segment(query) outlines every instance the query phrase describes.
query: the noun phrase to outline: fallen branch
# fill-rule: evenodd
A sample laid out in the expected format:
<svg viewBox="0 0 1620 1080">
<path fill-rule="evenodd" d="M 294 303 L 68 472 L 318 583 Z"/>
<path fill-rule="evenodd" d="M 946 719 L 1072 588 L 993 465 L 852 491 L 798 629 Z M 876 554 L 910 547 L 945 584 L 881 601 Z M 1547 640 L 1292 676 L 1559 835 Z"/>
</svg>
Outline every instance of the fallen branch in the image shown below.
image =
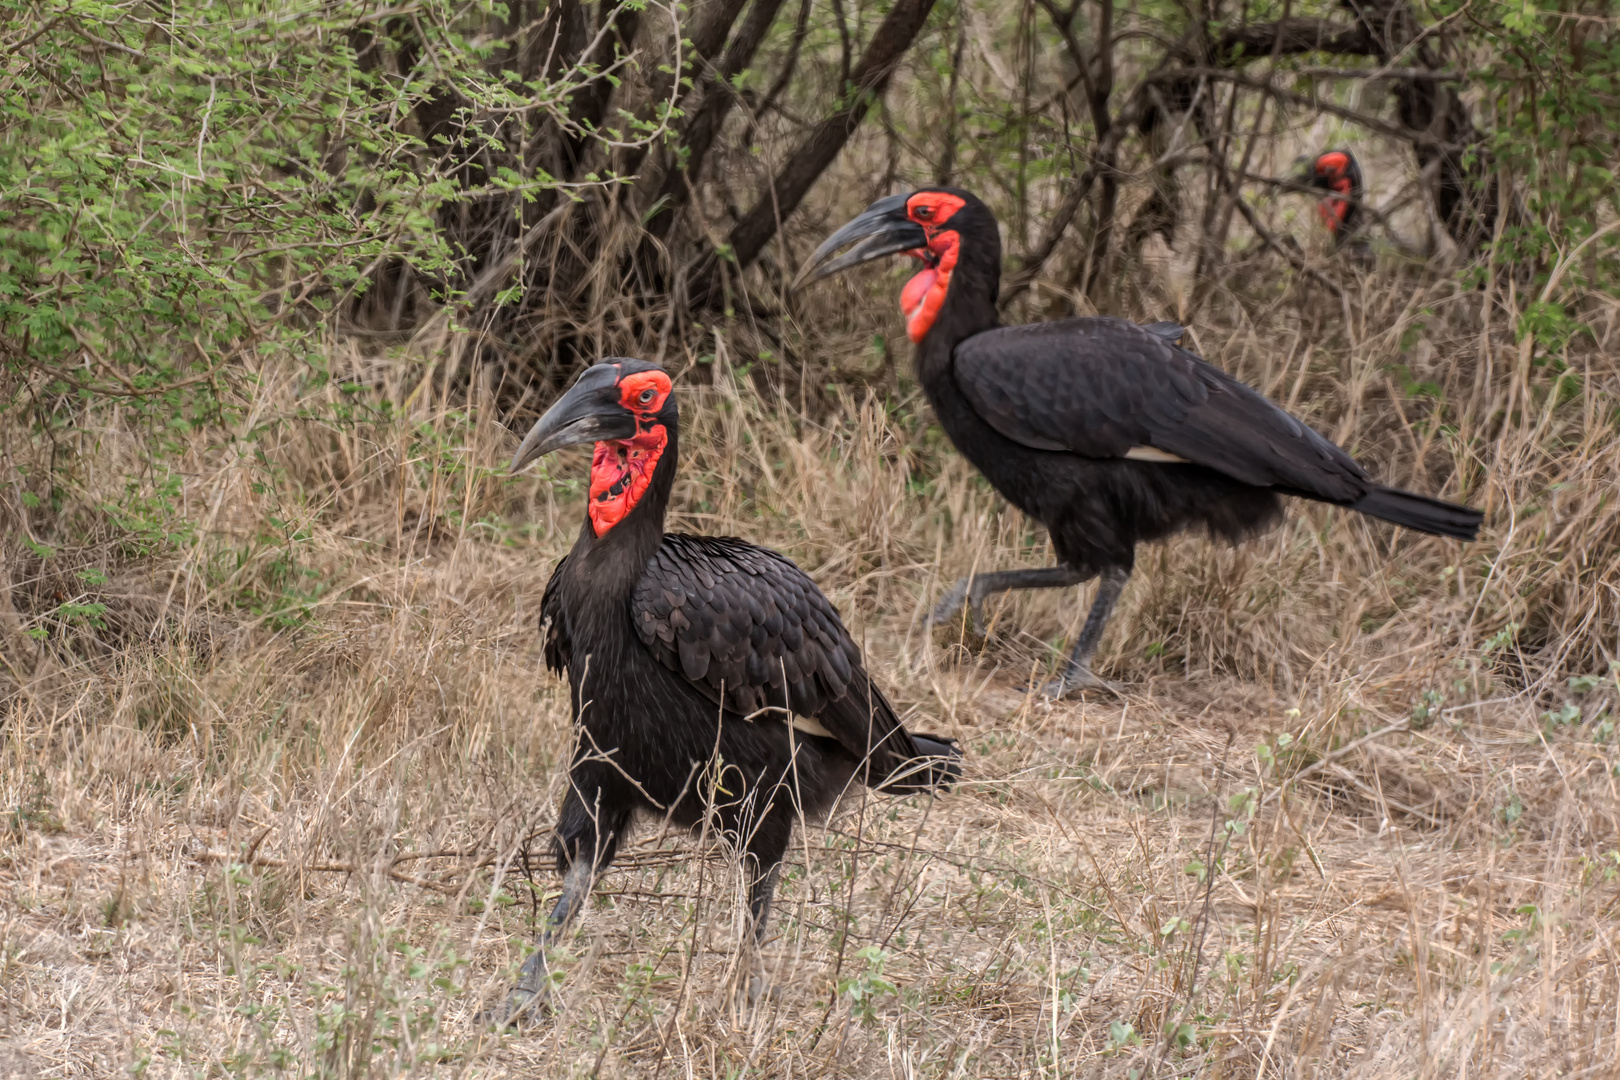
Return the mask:
<svg viewBox="0 0 1620 1080">
<path fill-rule="evenodd" d="M 1170 82 L 1191 77 L 1203 77 L 1263 92 L 1304 108 L 1334 115 L 1394 140 L 1452 153 L 1459 153 L 1468 150 L 1468 146 L 1439 139 L 1425 132 L 1396 125 L 1369 114 L 1278 86 L 1268 78 L 1260 78 L 1221 68 L 1174 68 L 1147 75 L 1147 82 Z"/>
<path fill-rule="evenodd" d="M 344 862 L 304 863 L 258 855 L 257 849 L 270 830 L 266 829 L 240 854 L 206 849 L 191 856 L 198 861 L 228 863 L 246 866 L 273 868 L 293 868 L 304 872 L 357 874 L 367 872 L 367 868 Z M 723 861 L 723 853 L 712 850 L 660 849 L 647 851 L 627 850 L 619 854 L 610 870 L 652 869 L 684 864 L 693 860 Z M 470 858 L 487 849 L 403 853 L 392 859 L 387 871 L 389 877 L 402 883 L 414 885 L 447 895 L 458 895 L 466 879 L 451 883 L 410 874 L 398 869 L 401 864 L 424 859 L 447 858 Z M 497 864 L 498 859 L 492 853 L 464 868 L 468 875 Z M 549 827 L 533 832 L 524 839 L 526 844 L 551 831 Z"/>
<path fill-rule="evenodd" d="M 205 850 L 192 856 L 199 861 L 229 863 L 247 866 L 278 868 L 292 868 L 311 873 L 342 873 L 351 874 L 364 873 L 365 869 L 346 863 L 329 863 L 303 864 L 267 856 L 254 855 L 245 858 L 234 853 Z M 390 878 L 447 895 L 456 895 L 460 890 L 460 885 L 452 886 L 390 868 L 387 872 Z"/>
<path fill-rule="evenodd" d="M 1257 213 L 1236 190 L 1230 192 L 1235 205 L 1253 230 L 1267 246 L 1282 256 L 1299 273 L 1329 290 L 1344 304 L 1348 304 L 1348 299 L 1342 288 L 1338 284 L 1308 265 L 1300 254 L 1282 243 L 1265 226 L 1259 219 Z"/>
</svg>

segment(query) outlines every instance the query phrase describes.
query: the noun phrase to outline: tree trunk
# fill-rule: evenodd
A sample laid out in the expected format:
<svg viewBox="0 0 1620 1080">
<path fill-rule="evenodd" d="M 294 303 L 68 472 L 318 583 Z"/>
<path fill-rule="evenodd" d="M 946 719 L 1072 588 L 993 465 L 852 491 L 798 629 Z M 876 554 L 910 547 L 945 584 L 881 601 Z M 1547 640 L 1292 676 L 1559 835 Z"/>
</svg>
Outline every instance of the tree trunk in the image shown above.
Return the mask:
<svg viewBox="0 0 1620 1080">
<path fill-rule="evenodd" d="M 730 253 L 738 267 L 750 266 L 776 232 L 779 223 L 789 217 L 861 123 L 874 100 L 883 93 L 896 67 L 924 26 L 936 0 L 897 0 L 874 34 L 852 74 L 840 107 L 818 124 L 784 164 L 772 182 L 770 189 L 732 230 L 728 238 Z"/>
</svg>

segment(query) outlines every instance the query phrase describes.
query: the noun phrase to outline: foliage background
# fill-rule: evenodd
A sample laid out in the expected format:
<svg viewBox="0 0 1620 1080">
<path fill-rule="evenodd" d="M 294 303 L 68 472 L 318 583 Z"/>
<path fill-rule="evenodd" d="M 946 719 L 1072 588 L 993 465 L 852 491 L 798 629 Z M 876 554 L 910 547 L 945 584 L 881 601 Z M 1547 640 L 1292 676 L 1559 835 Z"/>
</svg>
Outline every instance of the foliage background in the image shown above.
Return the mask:
<svg viewBox="0 0 1620 1080">
<path fill-rule="evenodd" d="M 1613 671 L 1620 654 L 1619 375 L 1615 365 L 1615 17 L 1607 5 L 847 2 L 652 4 L 27 3 L 0 1 L 0 731 L 4 1071 L 43 1075 L 553 1070 L 851 1075 L 1374 1075 L 1602 1071 L 1615 1035 Z M 514 437 L 581 365 L 607 352 L 659 357 L 690 396 L 679 527 L 741 534 L 787 550 L 836 598 L 899 699 L 973 748 L 973 779 L 953 801 L 864 806 L 809 839 L 786 884 L 774 1006 L 742 1016 L 729 1003 L 736 881 L 680 838 L 650 834 L 608 881 L 566 968 L 571 1005 L 541 1033 L 490 1041 L 472 1018 L 511 973 L 550 878 L 522 870 L 549 825 L 567 733 L 564 695 L 539 673 L 532 622 L 546 571 L 575 529 L 582 474 L 570 460 L 514 480 L 501 467 Z M 1003 220 L 1009 321 L 1099 312 L 1185 321 L 1200 351 L 1305 417 L 1393 482 L 1486 507 L 1482 542 L 1459 548 L 1300 505 L 1285 528 L 1234 553 L 1190 537 L 1147 553 L 1104 651 L 1128 698 L 1045 710 L 1020 691 L 1078 629 L 1075 596 L 1010 598 L 984 651 L 928 640 L 918 620 L 943 583 L 972 568 L 1049 562 L 1045 536 L 999 502 L 942 440 L 912 382 L 889 268 L 792 295 L 785 282 L 817 240 L 875 196 L 934 181 L 972 187 Z M 1367 175 L 1365 248 L 1330 245 L 1294 172 L 1297 155 L 1353 147 Z"/>
</svg>

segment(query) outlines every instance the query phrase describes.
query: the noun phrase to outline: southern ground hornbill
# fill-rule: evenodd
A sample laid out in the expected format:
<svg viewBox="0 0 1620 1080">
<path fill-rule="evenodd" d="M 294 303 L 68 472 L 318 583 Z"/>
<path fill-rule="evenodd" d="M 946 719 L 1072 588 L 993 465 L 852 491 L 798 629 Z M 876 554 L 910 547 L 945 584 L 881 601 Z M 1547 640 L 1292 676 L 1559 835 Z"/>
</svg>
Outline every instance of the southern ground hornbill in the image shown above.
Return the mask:
<svg viewBox="0 0 1620 1080">
<path fill-rule="evenodd" d="M 1100 575 L 1097 595 L 1063 674 L 1045 689 L 1052 695 L 1107 684 L 1092 674 L 1091 663 L 1108 618 L 1133 567 L 1135 546 L 1200 524 L 1213 536 L 1235 543 L 1277 522 L 1282 494 L 1325 501 L 1428 533 L 1473 540 L 1482 518 L 1479 511 L 1379 485 L 1349 455 L 1236 379 L 1175 344 L 1182 331 L 1172 323 L 1144 327 L 1116 318 L 1078 318 L 1009 327 L 998 326 L 1000 242 L 996 220 L 980 199 L 961 189 L 939 188 L 880 199 L 826 240 L 808 260 L 795 284 L 827 276 L 880 256 L 908 253 L 924 263 L 900 294 L 919 380 L 949 438 L 1005 498 L 1047 526 L 1061 566 L 977 574 L 956 583 L 930 616 L 936 626 L 954 619 L 966 601 L 975 631 L 982 634 L 982 601 L 1004 590 L 1071 586 Z"/>
<path fill-rule="evenodd" d="M 512 471 L 562 447 L 594 442 L 587 516 L 572 550 L 554 569 L 541 602 L 541 625 L 546 665 L 568 678 L 577 743 L 553 844 L 564 886 L 537 950 L 523 965 L 504 1017 L 514 1019 L 546 993 L 545 945 L 577 913 L 638 814 L 696 828 L 708 819 L 744 854 L 755 940 L 765 929 L 777 874 L 797 816 L 824 816 L 852 781 L 893 793 L 929 792 L 947 786 L 960 773 L 954 741 L 909 732 L 864 669 L 860 653 L 833 607 L 804 572 L 781 554 L 734 538 L 665 534 L 664 522 L 678 460 L 678 412 L 668 373 L 644 360 L 613 359 L 590 367 L 526 435 L 511 464 Z"/>
<path fill-rule="evenodd" d="M 1317 211 L 1323 224 L 1333 238 L 1335 246 L 1342 246 L 1354 236 L 1360 224 L 1363 177 L 1358 161 L 1348 149 L 1336 149 L 1323 152 L 1308 162 L 1303 171 L 1303 181 L 1310 186 L 1329 192 L 1318 202 Z"/>
</svg>

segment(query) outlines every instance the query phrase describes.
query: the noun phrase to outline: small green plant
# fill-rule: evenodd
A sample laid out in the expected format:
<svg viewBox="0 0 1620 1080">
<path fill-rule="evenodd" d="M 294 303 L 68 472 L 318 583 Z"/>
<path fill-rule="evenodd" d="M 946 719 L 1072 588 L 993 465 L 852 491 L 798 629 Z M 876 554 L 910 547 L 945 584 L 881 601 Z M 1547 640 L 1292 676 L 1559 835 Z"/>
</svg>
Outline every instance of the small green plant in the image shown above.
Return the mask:
<svg viewBox="0 0 1620 1080">
<path fill-rule="evenodd" d="M 1510 622 L 1488 638 L 1481 648 L 1481 657 L 1489 659 L 1493 654 L 1507 649 L 1514 645 L 1519 627 L 1516 622 Z"/>
<path fill-rule="evenodd" d="M 877 945 L 862 947 L 854 953 L 854 957 L 865 962 L 865 969 L 858 974 L 839 980 L 837 987 L 838 995 L 850 999 L 852 1012 L 863 1024 L 875 1021 L 877 1004 L 884 998 L 896 993 L 896 985 L 884 975 L 884 967 L 891 956 Z"/>
<path fill-rule="evenodd" d="M 1512 829 L 1523 816 L 1525 808 L 1522 800 L 1515 791 L 1509 797 L 1507 801 L 1498 808 L 1498 813 L 1503 823 Z"/>
<path fill-rule="evenodd" d="M 1418 730 L 1425 728 L 1439 716 L 1444 699 L 1444 693 L 1434 689 L 1426 689 L 1411 709 L 1409 719 L 1411 727 Z"/>
<path fill-rule="evenodd" d="M 1177 1023 L 1173 1021 L 1166 1024 L 1166 1037 L 1171 1046 L 1177 1049 L 1186 1050 L 1197 1043 L 1197 1027 L 1191 1023 Z"/>
<path fill-rule="evenodd" d="M 1579 705 L 1573 702 L 1566 702 L 1556 710 L 1545 711 L 1541 715 L 1544 733 L 1550 736 L 1556 733 L 1558 729 L 1575 726 L 1581 722 L 1582 710 Z"/>
<path fill-rule="evenodd" d="M 1242 836 L 1259 810 L 1259 791 L 1254 788 L 1248 788 L 1229 797 L 1228 802 L 1228 812 L 1230 816 L 1225 824 L 1226 831 L 1233 837 Z"/>
<path fill-rule="evenodd" d="M 1141 1038 L 1131 1023 L 1121 1020 L 1110 1021 L 1109 1030 L 1109 1050 L 1117 1052 L 1128 1046 L 1141 1046 Z"/>
</svg>

